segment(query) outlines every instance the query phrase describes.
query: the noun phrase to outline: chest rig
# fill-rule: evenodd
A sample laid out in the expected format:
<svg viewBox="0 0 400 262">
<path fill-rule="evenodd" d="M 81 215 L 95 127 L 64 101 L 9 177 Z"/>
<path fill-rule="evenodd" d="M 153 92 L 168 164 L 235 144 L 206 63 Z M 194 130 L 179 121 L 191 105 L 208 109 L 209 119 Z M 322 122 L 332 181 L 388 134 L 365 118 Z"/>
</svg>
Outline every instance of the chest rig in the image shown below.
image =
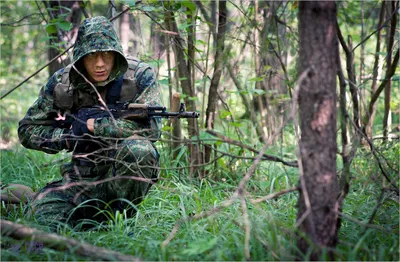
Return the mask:
<svg viewBox="0 0 400 262">
<path fill-rule="evenodd" d="M 54 102 L 56 107 L 66 112 L 73 112 L 83 107 L 89 107 L 100 104 L 97 96 L 92 87 L 83 89 L 75 88 L 70 81 L 69 75 L 72 65 L 70 65 L 65 68 L 61 78 L 61 82 L 56 85 L 53 92 Z M 117 88 L 118 92 L 117 97 L 114 96 L 113 103 L 118 102 L 126 102 L 134 100 L 139 92 L 135 76 L 139 68 L 140 60 L 132 57 L 127 57 L 128 65 L 128 69 L 121 79 L 113 80 L 115 86 L 111 88 Z M 98 92 L 106 91 L 98 87 Z M 105 102 L 109 103 L 111 102 L 107 101 Z"/>
</svg>

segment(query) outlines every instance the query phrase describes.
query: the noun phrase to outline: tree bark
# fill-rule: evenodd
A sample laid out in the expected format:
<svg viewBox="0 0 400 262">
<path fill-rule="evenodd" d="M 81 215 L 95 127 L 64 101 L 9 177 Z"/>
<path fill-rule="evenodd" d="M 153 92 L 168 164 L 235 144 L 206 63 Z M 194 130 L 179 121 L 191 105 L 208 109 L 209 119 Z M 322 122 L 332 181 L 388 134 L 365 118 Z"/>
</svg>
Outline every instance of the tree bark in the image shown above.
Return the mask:
<svg viewBox="0 0 400 262">
<path fill-rule="evenodd" d="M 391 80 L 389 80 L 387 84 L 385 89 L 384 104 L 383 130 L 383 135 L 385 139 L 387 139 L 390 127 L 390 117 L 391 111 L 390 113 L 391 90 L 392 86 L 391 85 Z M 390 27 L 387 31 L 388 33 L 387 56 L 386 61 L 387 59 L 387 67 L 389 68 L 393 66 L 397 67 L 397 64 L 393 65 L 392 64 L 392 52 L 394 44 L 394 38 L 396 30 L 397 22 L 397 11 L 393 16 L 392 18 Z M 389 13 L 392 13 L 396 8 L 396 2 L 390 2 L 387 4 L 391 5 Z"/>
<path fill-rule="evenodd" d="M 280 125 L 283 121 L 283 115 L 281 112 L 282 106 L 284 109 L 280 96 L 287 93 L 286 86 L 281 79 L 283 78 L 279 74 L 282 58 L 279 58 L 280 54 L 276 47 L 280 44 L 278 39 L 276 46 L 271 42 L 270 37 L 272 35 L 276 35 L 279 40 L 278 25 L 276 18 L 278 9 L 282 2 L 277 2 L 273 1 L 264 3 L 260 1 L 260 4 L 263 3 L 264 7 L 260 7 L 263 13 L 263 21 L 262 19 L 263 26 L 260 33 L 259 42 L 259 51 L 257 55 L 259 59 L 259 68 L 257 68 L 257 75 L 263 77 L 264 81 L 257 82 L 258 88 L 265 91 L 265 94 L 261 96 L 264 106 L 264 110 L 266 110 L 266 120 L 267 132 L 266 136 L 270 137 Z"/>
<path fill-rule="evenodd" d="M 209 90 L 208 102 L 208 106 L 206 112 L 205 128 L 209 129 L 214 129 L 214 125 L 218 96 L 217 92 L 222 72 L 223 58 L 225 43 L 225 38 L 226 24 L 227 18 L 226 1 L 219 1 L 219 17 L 217 37 L 217 46 L 215 55 L 214 70 Z M 205 148 L 205 163 L 209 162 L 211 155 L 211 147 L 207 145 Z"/>
<path fill-rule="evenodd" d="M 380 55 L 379 55 L 381 43 L 381 38 L 382 25 L 385 12 L 385 1 L 383 1 L 381 5 L 381 8 L 379 17 L 379 21 L 377 27 L 379 29 L 377 33 L 377 38 L 373 70 L 372 82 L 371 89 L 371 95 L 375 92 L 377 88 L 378 79 L 378 73 L 379 61 Z M 365 127 L 365 131 L 368 138 L 372 138 L 373 134 L 372 130 L 373 122 L 375 117 L 376 109 L 377 108 L 373 107 L 367 123 L 364 123 Z"/>
<path fill-rule="evenodd" d="M 339 193 L 336 172 L 336 153 L 337 149 L 336 138 L 336 74 L 337 70 L 336 55 L 337 46 L 336 23 L 336 3 L 332 1 L 320 2 L 310 2 L 300 1 L 299 6 L 299 23 L 300 45 L 299 76 L 306 70 L 310 70 L 305 79 L 300 83 L 299 98 L 299 106 L 301 137 L 299 144 L 302 168 L 300 175 L 301 190 L 298 205 L 298 227 L 306 234 L 300 236 L 298 242 L 299 250 L 305 254 L 311 250 L 311 260 L 318 260 L 321 253 L 320 247 L 333 247 L 337 244 L 338 216 L 339 204 L 337 198 Z"/>
<path fill-rule="evenodd" d="M 167 26 L 169 31 L 177 33 L 171 36 L 173 40 L 173 47 L 175 58 L 177 65 L 177 70 L 179 78 L 180 85 L 184 94 L 186 95 L 184 100 L 188 111 L 196 111 L 195 100 L 189 99 L 195 96 L 187 63 L 186 58 L 184 51 L 184 47 L 183 40 L 180 35 L 177 26 L 174 16 L 173 12 L 169 9 L 168 3 L 165 4 L 167 8 L 166 15 Z M 190 160 L 191 168 L 190 172 L 191 176 L 197 170 L 192 166 L 201 164 L 202 162 L 199 143 L 193 142 L 190 146 Z M 188 132 L 190 138 L 195 137 L 199 135 L 198 123 L 197 119 L 193 118 L 188 118 Z"/>
</svg>

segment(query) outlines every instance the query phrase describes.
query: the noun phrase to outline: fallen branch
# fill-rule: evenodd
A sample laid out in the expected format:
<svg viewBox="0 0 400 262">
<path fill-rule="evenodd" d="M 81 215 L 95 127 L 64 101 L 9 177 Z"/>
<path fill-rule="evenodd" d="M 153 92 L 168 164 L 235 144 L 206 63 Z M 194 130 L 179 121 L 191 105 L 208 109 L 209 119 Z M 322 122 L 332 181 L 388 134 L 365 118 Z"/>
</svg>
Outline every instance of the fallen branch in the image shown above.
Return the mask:
<svg viewBox="0 0 400 262">
<path fill-rule="evenodd" d="M 2 237 L 10 237 L 14 239 L 28 241 L 33 241 L 40 244 L 41 246 L 60 251 L 68 251 L 74 254 L 85 257 L 89 257 L 95 260 L 112 261 L 142 261 L 135 257 L 107 249 L 98 247 L 52 233 L 46 233 L 42 231 L 19 224 L 14 223 L 6 220 L 1 220 L 0 229 Z"/>
</svg>

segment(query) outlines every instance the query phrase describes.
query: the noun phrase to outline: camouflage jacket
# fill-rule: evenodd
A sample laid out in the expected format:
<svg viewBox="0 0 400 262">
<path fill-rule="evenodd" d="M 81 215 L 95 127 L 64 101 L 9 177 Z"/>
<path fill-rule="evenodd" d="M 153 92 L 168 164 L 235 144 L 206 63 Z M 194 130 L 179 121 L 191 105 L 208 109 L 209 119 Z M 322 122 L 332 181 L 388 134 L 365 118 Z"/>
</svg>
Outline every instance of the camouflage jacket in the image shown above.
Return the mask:
<svg viewBox="0 0 400 262">
<path fill-rule="evenodd" d="M 20 121 L 18 131 L 19 139 L 24 147 L 43 151 L 49 153 L 56 153 L 67 148 L 65 138 L 71 134 L 70 126 L 63 125 L 63 121 L 60 117 L 66 112 L 55 105 L 54 89 L 60 82 L 61 84 L 64 68 L 55 73 L 41 89 L 38 99 L 35 102 L 29 109 L 25 117 Z M 111 87 L 117 80 L 121 80 L 128 67 L 128 62 L 123 54 L 120 42 L 110 22 L 104 17 L 92 17 L 84 20 L 79 29 L 78 34 L 73 53 L 73 60 L 72 64 L 81 72 L 86 72 L 81 59 L 87 54 L 99 51 L 111 51 L 116 52 L 114 66 L 109 77 L 105 82 L 95 84 L 97 90 L 103 90 Z M 145 123 L 119 119 L 115 121 L 107 117 L 95 119 L 94 132 L 94 136 L 98 137 L 115 138 L 126 138 L 133 135 L 137 135 L 155 138 L 159 138 L 160 120 L 152 120 Z M 160 93 L 158 88 L 155 74 L 151 68 L 145 63 L 139 63 L 134 76 L 136 84 L 137 92 L 136 96 L 129 102 L 152 105 L 160 105 Z M 69 81 L 73 91 L 81 90 L 99 104 L 97 95 L 92 86 L 88 83 L 72 68 L 69 73 Z M 77 105 L 73 106 L 72 110 L 78 110 Z"/>
</svg>

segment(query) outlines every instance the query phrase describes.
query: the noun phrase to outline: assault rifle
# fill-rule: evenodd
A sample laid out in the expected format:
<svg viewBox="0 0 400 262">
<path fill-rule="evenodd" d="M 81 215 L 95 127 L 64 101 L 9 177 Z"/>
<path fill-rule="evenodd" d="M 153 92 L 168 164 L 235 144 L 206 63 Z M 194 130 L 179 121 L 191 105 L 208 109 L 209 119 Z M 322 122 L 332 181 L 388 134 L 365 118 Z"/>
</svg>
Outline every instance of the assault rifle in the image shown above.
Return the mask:
<svg viewBox="0 0 400 262">
<path fill-rule="evenodd" d="M 54 120 L 32 120 L 24 119 L 20 121 L 20 124 L 41 125 L 54 125 L 63 128 L 70 128 L 73 121 L 77 119 L 83 122 L 90 118 L 110 117 L 111 113 L 114 118 L 119 119 L 138 120 L 136 121 L 145 120 L 151 118 L 198 118 L 200 113 L 185 111 L 185 105 L 181 102 L 179 112 L 167 112 L 165 106 L 151 106 L 143 104 L 125 103 L 118 104 L 108 105 L 108 111 L 103 107 L 98 106 L 85 108 L 81 108 L 76 114 L 64 114 L 64 116 L 58 115 L 54 112 Z"/>
<path fill-rule="evenodd" d="M 185 107 L 184 103 L 180 103 L 180 108 L 178 112 L 167 112 L 166 107 L 162 106 L 151 106 L 143 104 L 134 104 L 132 103 L 120 109 L 119 109 L 109 108 L 114 117 L 119 118 L 133 120 L 138 120 L 158 117 L 163 118 L 198 118 L 200 113 L 195 112 L 191 112 L 185 111 Z"/>
<path fill-rule="evenodd" d="M 111 115 L 116 119 L 123 119 L 139 121 L 154 118 L 199 118 L 199 113 L 195 112 L 191 112 L 185 111 L 185 105 L 182 103 L 180 104 L 180 108 L 178 112 L 167 112 L 166 107 L 162 106 L 152 106 L 144 104 L 124 103 L 118 103 L 116 104 L 111 104 L 107 105 L 108 110 L 103 107 L 99 106 L 85 108 L 81 108 L 78 113 L 73 115 L 73 118 L 86 122 L 87 119 L 93 118 L 110 117 Z"/>
</svg>

